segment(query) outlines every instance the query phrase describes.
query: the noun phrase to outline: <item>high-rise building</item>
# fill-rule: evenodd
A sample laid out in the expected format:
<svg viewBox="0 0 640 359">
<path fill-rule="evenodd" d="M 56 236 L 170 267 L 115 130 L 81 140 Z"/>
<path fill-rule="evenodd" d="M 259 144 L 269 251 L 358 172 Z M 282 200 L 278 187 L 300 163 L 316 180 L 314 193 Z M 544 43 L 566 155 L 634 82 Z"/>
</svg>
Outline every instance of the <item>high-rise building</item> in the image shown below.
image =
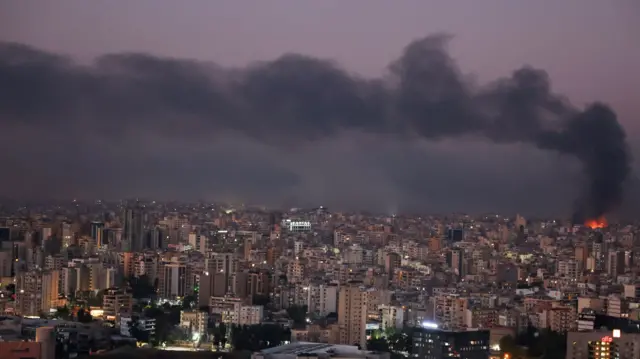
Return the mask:
<svg viewBox="0 0 640 359">
<path fill-rule="evenodd" d="M 206 333 L 208 325 L 209 313 L 207 312 L 192 310 L 182 310 L 180 313 L 180 322 L 179 326 L 187 330 L 191 333 Z"/>
<path fill-rule="evenodd" d="M 232 253 L 213 253 L 210 257 L 205 260 L 207 270 L 211 273 L 220 274 L 224 274 L 224 283 L 216 282 L 216 287 L 223 286 L 225 293 L 231 292 L 232 281 L 231 280 L 232 275 L 238 271 L 238 258 Z M 217 293 L 220 289 L 216 288 Z"/>
<path fill-rule="evenodd" d="M 440 236 L 437 236 L 430 238 L 428 244 L 429 251 L 434 252 L 434 253 L 440 251 L 442 248 L 442 239 Z"/>
<path fill-rule="evenodd" d="M 453 330 L 463 329 L 465 325 L 465 315 L 468 308 L 468 302 L 467 298 L 461 297 L 457 294 L 442 294 L 434 297 L 434 317 L 435 321 L 441 328 Z"/>
<path fill-rule="evenodd" d="M 121 272 L 125 278 L 129 278 L 135 275 L 135 268 L 136 254 L 131 252 L 119 253 L 122 255 L 119 257 L 120 261 L 120 266 Z"/>
<path fill-rule="evenodd" d="M 147 234 L 147 244 L 148 248 L 153 249 L 162 249 L 166 248 L 168 244 L 168 240 L 165 240 L 166 236 L 165 231 L 162 227 L 156 226 L 150 230 Z"/>
<path fill-rule="evenodd" d="M 60 294 L 64 296 L 68 296 L 75 295 L 78 289 L 77 286 L 77 272 L 75 267 L 65 267 L 61 269 L 59 290 Z"/>
<path fill-rule="evenodd" d="M 114 249 L 122 242 L 122 235 L 123 233 L 122 228 L 105 228 L 103 231 L 103 244 L 105 244 L 109 246 L 109 248 Z"/>
<path fill-rule="evenodd" d="M 161 287 L 161 296 L 165 298 L 183 297 L 186 293 L 186 270 L 187 272 L 186 264 L 182 263 L 166 263 L 164 267 L 163 275 L 164 279 L 163 284 Z"/>
<path fill-rule="evenodd" d="M 11 251 L 6 249 L 1 249 L 0 247 L 0 278 L 5 277 L 11 277 L 12 275 L 12 263 L 14 262 Z"/>
<path fill-rule="evenodd" d="M 61 243 L 63 248 L 66 248 L 73 244 L 74 244 L 74 235 L 73 231 L 72 226 L 70 223 L 64 222 L 61 225 Z"/>
<path fill-rule="evenodd" d="M 241 307 L 243 306 L 243 299 L 238 298 L 226 296 L 224 297 L 210 297 L 209 306 L 210 313 L 219 315 L 223 323 L 239 324 Z"/>
<path fill-rule="evenodd" d="M 50 227 L 42 227 L 40 231 L 40 243 L 39 243 L 42 248 L 45 248 L 46 244 L 53 238 L 53 229 Z"/>
<path fill-rule="evenodd" d="M 191 232 L 188 236 L 188 242 L 192 249 L 200 252 L 206 254 L 210 246 L 209 240 L 208 240 L 207 236 L 201 233 Z"/>
<path fill-rule="evenodd" d="M 225 285 L 226 280 L 225 273 L 218 273 L 206 271 L 200 275 L 198 297 L 198 306 L 208 306 L 212 297 L 224 297 L 227 292 Z"/>
<path fill-rule="evenodd" d="M 401 265 L 401 256 L 397 253 L 391 252 L 393 253 L 387 253 L 385 256 L 384 267 L 385 265 L 385 271 L 389 277 L 391 277 L 395 271 L 395 269 L 400 267 Z"/>
<path fill-rule="evenodd" d="M 102 290 L 115 286 L 115 277 L 116 271 L 114 268 L 106 267 L 101 263 L 92 263 L 87 265 L 88 274 L 89 280 L 89 290 L 95 291 Z"/>
<path fill-rule="evenodd" d="M 7 227 L 0 227 L 0 246 L 2 242 L 9 242 L 11 239 L 11 228 Z"/>
<path fill-rule="evenodd" d="M 359 345 L 364 348 L 366 343 L 367 301 L 367 292 L 361 288 L 362 283 L 358 282 L 349 282 L 348 284 L 340 288 L 339 296 L 338 309 L 339 344 L 355 345 Z"/>
<path fill-rule="evenodd" d="M 122 247 L 123 251 L 137 252 L 144 249 L 144 209 L 140 205 L 132 208 L 126 208 L 124 212 L 124 231 Z"/>
<path fill-rule="evenodd" d="M 307 304 L 308 312 L 313 313 L 317 313 L 321 316 L 325 316 L 333 312 L 337 312 L 338 302 L 338 286 L 334 284 L 327 284 L 324 283 L 320 284 L 313 284 L 308 287 L 307 292 Z"/>
<path fill-rule="evenodd" d="M 447 263 L 451 269 L 455 272 L 455 274 L 462 277 L 466 274 L 464 263 L 464 250 L 460 248 L 455 248 L 450 251 L 447 255 Z"/>
<path fill-rule="evenodd" d="M 48 313 L 52 308 L 56 308 L 59 294 L 59 275 L 58 271 L 44 271 L 39 270 L 22 273 L 16 277 L 16 314 L 27 316 L 38 316 L 42 313 Z"/>
<path fill-rule="evenodd" d="M 589 256 L 589 250 L 587 246 L 583 244 L 575 246 L 575 259 L 579 264 L 581 269 L 582 268 L 586 268 L 586 263 Z"/>
<path fill-rule="evenodd" d="M 579 359 L 602 358 L 635 359 L 640 358 L 640 334 L 634 333 L 625 333 L 618 329 L 614 329 L 610 331 L 569 332 L 567 336 L 567 349 L 566 358 Z"/>
<path fill-rule="evenodd" d="M 104 316 L 110 320 L 114 320 L 118 316 L 122 314 L 127 315 L 131 314 L 132 310 L 132 294 L 127 292 L 123 289 L 115 288 L 110 288 L 105 290 L 103 298 L 103 304 Z"/>
<path fill-rule="evenodd" d="M 271 283 L 269 274 L 264 272 L 249 272 L 245 271 L 243 272 L 237 272 L 233 274 L 231 283 L 233 295 L 240 298 L 247 298 L 252 299 L 257 295 L 267 295 L 270 293 Z"/>
<path fill-rule="evenodd" d="M 253 325 L 260 324 L 262 321 L 264 308 L 260 305 L 244 306 L 244 305 L 240 307 L 238 318 L 238 324 L 243 325 Z"/>
<path fill-rule="evenodd" d="M 90 235 L 94 242 L 97 248 L 101 248 L 102 246 L 106 244 L 103 235 L 104 237 L 104 227 L 105 227 L 104 223 L 100 222 L 92 222 L 90 225 Z"/>
<path fill-rule="evenodd" d="M 593 234 L 595 239 L 592 244 L 592 248 L 591 255 L 594 259 L 595 270 L 605 270 L 605 264 L 607 249 L 607 244 L 602 237 L 602 233 L 597 232 Z"/>
<path fill-rule="evenodd" d="M 254 239 L 249 237 L 245 237 L 244 239 L 243 248 L 244 260 L 248 262 L 251 261 L 252 247 L 253 249 L 254 243 Z"/>
<path fill-rule="evenodd" d="M 613 278 L 615 278 L 619 275 L 624 273 L 625 267 L 625 252 L 622 250 L 618 250 L 612 249 L 608 251 L 606 265 L 607 274 Z"/>
<path fill-rule="evenodd" d="M 578 260 L 559 260 L 557 263 L 557 273 L 564 276 L 564 277 L 578 279 L 580 274 L 580 265 Z"/>
<path fill-rule="evenodd" d="M 424 323 L 423 327 L 417 327 L 413 329 L 413 338 L 411 350 L 411 356 L 418 359 L 434 359 L 449 358 L 472 359 L 489 359 L 490 355 L 490 334 L 489 330 L 448 331 L 438 329 L 437 325 L 430 323 Z"/>
<path fill-rule="evenodd" d="M 404 313 L 405 311 L 402 306 L 380 305 L 379 310 L 381 322 L 381 327 L 385 329 L 391 328 L 396 329 L 402 329 L 404 325 Z"/>
<path fill-rule="evenodd" d="M 464 234 L 463 229 L 459 228 L 453 229 L 455 228 L 450 228 L 447 233 L 447 237 L 448 241 L 454 242 L 458 242 L 463 241 L 464 237 Z"/>
</svg>

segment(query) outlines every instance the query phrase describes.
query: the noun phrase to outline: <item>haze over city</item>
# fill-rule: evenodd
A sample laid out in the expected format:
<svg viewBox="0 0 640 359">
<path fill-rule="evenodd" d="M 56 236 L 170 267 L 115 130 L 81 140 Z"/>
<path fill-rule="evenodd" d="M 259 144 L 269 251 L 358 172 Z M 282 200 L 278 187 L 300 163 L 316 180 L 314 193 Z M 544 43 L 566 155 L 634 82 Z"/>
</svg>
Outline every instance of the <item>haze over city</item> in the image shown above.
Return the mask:
<svg viewBox="0 0 640 359">
<path fill-rule="evenodd" d="M 640 359 L 640 107 L 640 0 L 401 0 L 91 0 L 0 0 L 0 359 L 166 358 L 253 359 Z"/>
<path fill-rule="evenodd" d="M 451 36 L 444 44 L 466 86 L 483 88 L 525 66 L 546 71 L 552 91 L 580 109 L 598 100 L 610 105 L 627 134 L 632 158 L 639 150 L 633 146 L 640 133 L 635 120 L 640 111 L 634 95 L 640 87 L 640 75 L 633 65 L 640 62 L 640 50 L 633 35 L 640 32 L 638 3 L 621 0 L 612 5 L 597 1 L 542 2 L 527 4 L 499 1 L 469 4 L 411 1 L 396 3 L 373 1 L 366 3 L 329 1 L 304 3 L 293 1 L 246 2 L 207 2 L 139 1 L 124 7 L 116 3 L 1 1 L 0 6 L 0 82 L 9 83 L 17 78 L 18 56 L 38 56 L 42 72 L 56 67 L 48 61 L 62 61 L 70 73 L 115 71 L 112 66 L 135 66 L 125 61 L 132 56 L 161 63 L 179 63 L 188 73 L 158 67 L 159 85 L 173 88 L 157 96 L 165 96 L 167 113 L 144 102 L 150 99 L 144 92 L 130 92 L 121 98 L 102 99 L 101 107 L 73 91 L 83 88 L 61 72 L 46 78 L 33 70 L 0 101 L 0 160 L 3 164 L 0 194 L 17 199 L 56 198 L 103 198 L 145 197 L 163 199 L 218 199 L 279 206 L 325 205 L 337 209 L 363 209 L 393 213 L 400 211 L 465 212 L 501 211 L 570 216 L 588 183 L 581 164 L 572 156 L 538 149 L 528 143 L 496 144 L 480 135 L 442 136 L 436 140 L 389 135 L 392 130 L 372 131 L 365 125 L 338 129 L 320 124 L 337 120 L 306 104 L 299 107 L 307 119 L 286 119 L 282 108 L 249 119 L 229 118 L 227 127 L 203 125 L 200 117 L 216 105 L 201 82 L 189 83 L 190 76 L 235 76 L 257 66 L 256 62 L 273 61 L 291 53 L 322 60 L 362 81 L 388 81 L 393 71 L 388 66 L 401 57 L 407 45 L 420 38 Z M 626 201 L 610 209 L 629 214 L 635 209 L 635 161 L 624 183 Z M 303 128 L 306 121 L 326 132 L 318 137 Z M 342 93 L 332 90 L 336 97 L 325 100 L 341 106 Z M 380 116 L 372 108 L 363 121 L 373 121 Z"/>
</svg>

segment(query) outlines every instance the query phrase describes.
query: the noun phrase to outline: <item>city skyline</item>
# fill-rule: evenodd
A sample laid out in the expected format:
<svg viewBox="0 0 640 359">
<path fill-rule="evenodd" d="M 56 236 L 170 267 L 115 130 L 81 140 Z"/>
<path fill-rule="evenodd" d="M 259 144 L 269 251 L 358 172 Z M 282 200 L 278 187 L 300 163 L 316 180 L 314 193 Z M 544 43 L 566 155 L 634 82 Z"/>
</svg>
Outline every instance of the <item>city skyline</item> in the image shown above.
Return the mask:
<svg viewBox="0 0 640 359">
<path fill-rule="evenodd" d="M 23 123 L 7 125 L 3 120 L 2 157 L 10 175 L 2 177 L 3 194 L 20 197 L 101 198 L 138 197 L 233 200 L 272 205 L 326 205 L 333 208 L 370 209 L 393 212 L 406 210 L 479 212 L 500 211 L 569 215 L 584 179 L 579 165 L 569 158 L 535 150 L 529 146 L 488 144 L 481 140 L 454 139 L 436 142 L 406 142 L 358 133 L 341 133 L 294 148 L 279 148 L 240 135 L 200 140 L 176 127 L 160 137 L 144 133 L 126 133 L 116 140 L 102 135 L 118 130 L 117 126 L 105 126 L 88 135 L 21 127 Z M 354 7 L 326 8 L 318 13 L 278 1 L 273 9 L 283 13 L 264 15 L 268 22 L 297 14 L 296 23 L 282 24 L 260 36 L 261 31 L 249 26 L 244 34 L 224 17 L 258 21 L 240 6 L 225 5 L 215 9 L 203 4 L 185 9 L 164 26 L 158 22 L 173 6 L 162 2 L 153 21 L 144 22 L 145 6 L 131 9 L 127 18 L 115 6 L 105 5 L 87 8 L 69 1 L 46 17 L 31 12 L 29 1 L 19 6 L 15 2 L 2 7 L 15 18 L 28 19 L 43 24 L 35 30 L 8 20 L 1 30 L 0 40 L 23 43 L 51 54 L 65 54 L 87 67 L 94 56 L 132 51 L 173 58 L 185 58 L 237 67 L 292 52 L 335 61 L 341 69 L 362 74 L 369 79 L 379 78 L 385 63 L 390 63 L 410 41 L 433 32 L 454 34 L 450 53 L 465 75 L 471 72 L 481 84 L 505 76 L 526 63 L 548 71 L 553 90 L 564 94 L 579 107 L 600 99 L 612 104 L 629 136 L 633 155 L 638 151 L 633 147 L 638 131 L 633 125 L 638 109 L 630 91 L 640 81 L 630 68 L 639 55 L 629 41 L 633 30 L 634 4 L 607 6 L 591 2 L 580 8 L 585 15 L 592 15 L 611 27 L 596 37 L 583 22 L 567 19 L 566 26 L 585 38 L 563 31 L 554 36 L 540 28 L 537 37 L 524 37 L 534 24 L 531 20 L 517 26 L 509 19 L 513 35 L 492 32 L 490 10 L 478 9 L 477 20 L 467 27 L 455 20 L 457 14 L 467 14 L 471 10 L 435 6 L 450 23 L 442 21 L 420 27 L 417 20 L 407 20 L 411 26 L 400 27 L 397 35 L 381 36 L 378 56 L 357 40 L 365 39 L 354 30 L 345 32 L 351 47 L 338 40 L 332 47 L 317 31 L 323 16 L 341 14 L 335 25 L 344 31 Z M 243 38 L 280 39 L 270 48 L 256 40 L 247 44 L 243 53 L 214 35 L 216 46 L 182 44 L 199 30 L 210 35 L 224 29 Z M 557 5 L 555 13 L 543 14 L 536 6 L 504 6 L 504 18 L 530 11 L 548 25 L 573 11 L 569 5 Z M 146 24 L 150 32 L 166 29 L 167 42 L 150 43 L 145 32 L 128 37 L 123 35 L 135 24 Z M 276 37 L 273 33 L 293 30 L 306 18 L 314 46 L 296 38 Z M 96 27 L 76 35 L 72 30 L 102 9 L 110 23 L 119 25 L 117 31 L 105 32 L 109 23 L 96 18 Z M 180 27 L 186 16 L 194 11 L 215 14 L 218 26 L 208 26 L 203 18 L 195 18 L 192 26 Z M 599 47 L 617 51 L 626 47 L 626 56 L 593 59 Z M 61 25 L 67 5 L 85 15 Z M 389 19 L 410 11 L 410 5 L 388 12 Z M 570 66 L 560 60 L 573 54 L 579 59 Z M 372 4 L 372 12 L 381 11 L 383 3 Z M 363 21 L 363 29 L 372 28 L 371 19 Z M 527 52 L 511 49 L 519 42 Z M 633 188 L 625 193 L 635 203 Z M 489 60 L 481 52 L 498 53 Z M 616 72 L 601 70 L 615 64 Z M 586 81 L 584 72 L 598 81 Z M 598 44 L 586 41 L 591 35 Z M 512 47 L 498 49 L 498 43 Z M 581 46 L 566 45 L 570 41 Z M 580 70 L 568 71 L 576 65 Z"/>
<path fill-rule="evenodd" d="M 464 1 L 316 0 L 175 1 L 0 0 L 0 355 L 1 359 L 110 357 L 318 359 L 487 359 L 640 358 L 640 101 L 636 99 L 640 85 L 640 0 L 468 0 Z"/>
</svg>

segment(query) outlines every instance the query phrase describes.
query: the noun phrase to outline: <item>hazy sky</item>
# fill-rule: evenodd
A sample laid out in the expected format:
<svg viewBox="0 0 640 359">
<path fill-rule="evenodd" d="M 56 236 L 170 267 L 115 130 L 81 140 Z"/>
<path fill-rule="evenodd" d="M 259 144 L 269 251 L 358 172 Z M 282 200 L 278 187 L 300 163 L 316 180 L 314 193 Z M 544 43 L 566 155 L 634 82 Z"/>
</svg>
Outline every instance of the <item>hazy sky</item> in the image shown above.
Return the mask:
<svg viewBox="0 0 640 359">
<path fill-rule="evenodd" d="M 133 52 L 214 62 L 227 67 L 240 67 L 259 60 L 272 60 L 289 51 L 335 61 L 343 68 L 366 77 L 380 77 L 411 41 L 437 32 L 454 35 L 449 51 L 464 73 L 482 84 L 507 75 L 524 64 L 547 70 L 554 90 L 567 96 L 577 107 L 598 100 L 612 105 L 627 131 L 632 148 L 640 135 L 640 100 L 640 2 L 634 0 L 448 1 L 405 0 L 317 1 L 280 0 L 260 1 L 171 0 L 123 1 L 74 1 L 0 0 L 0 40 L 24 44 L 50 52 L 66 54 L 87 65 L 96 57 L 108 53 Z M 498 146 L 463 140 L 446 142 L 405 144 L 346 135 L 335 136 L 291 152 L 242 138 L 220 138 L 204 146 L 182 137 L 162 141 L 153 137 L 106 143 L 99 151 L 104 159 L 83 158 L 59 160 L 66 155 L 51 150 L 63 142 L 69 147 L 74 138 L 48 136 L 14 128 L 4 134 L 5 158 L 14 163 L 13 176 L 0 182 L 29 184 L 29 189 L 3 190 L 7 194 L 53 193 L 57 196 L 100 196 L 151 195 L 166 198 L 228 198 L 277 204 L 303 202 L 355 208 L 447 210 L 495 210 L 564 213 L 570 206 L 581 173 L 569 159 L 523 146 Z M 112 154 L 131 144 L 146 147 L 127 154 Z M 32 164 L 44 156 L 47 165 Z"/>
</svg>

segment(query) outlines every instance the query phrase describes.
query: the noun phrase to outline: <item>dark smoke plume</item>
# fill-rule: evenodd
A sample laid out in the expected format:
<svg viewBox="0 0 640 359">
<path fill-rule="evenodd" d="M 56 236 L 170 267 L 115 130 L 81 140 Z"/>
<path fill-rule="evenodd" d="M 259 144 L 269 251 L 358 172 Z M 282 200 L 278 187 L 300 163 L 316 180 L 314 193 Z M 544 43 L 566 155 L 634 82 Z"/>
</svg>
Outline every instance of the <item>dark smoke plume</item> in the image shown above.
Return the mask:
<svg viewBox="0 0 640 359">
<path fill-rule="evenodd" d="M 417 137 L 430 140 L 466 136 L 482 137 L 497 143 L 529 143 L 539 148 L 573 156 L 582 162 L 587 180 L 586 188 L 576 203 L 575 220 L 602 215 L 617 206 L 622 198 L 622 185 L 630 171 L 630 158 L 625 140 L 625 133 L 612 110 L 603 104 L 594 104 L 583 110 L 575 108 L 551 90 L 547 73 L 527 67 L 516 70 L 511 76 L 479 88 L 466 81 L 446 50 L 448 36 L 428 36 L 409 44 L 400 58 L 390 65 L 388 75 L 378 79 L 364 79 L 350 74 L 331 62 L 299 55 L 285 55 L 273 61 L 260 63 L 241 69 L 228 69 L 212 64 L 133 53 L 104 55 L 89 66 L 77 64 L 65 57 L 10 43 L 0 45 L 0 119 L 4 126 L 33 125 L 80 136 L 91 130 L 94 135 L 116 136 L 133 131 L 155 131 L 169 137 L 182 136 L 195 139 L 212 140 L 217 136 L 238 132 L 276 146 L 290 146 L 300 142 L 325 138 L 343 131 L 359 131 L 403 138 Z"/>
</svg>

